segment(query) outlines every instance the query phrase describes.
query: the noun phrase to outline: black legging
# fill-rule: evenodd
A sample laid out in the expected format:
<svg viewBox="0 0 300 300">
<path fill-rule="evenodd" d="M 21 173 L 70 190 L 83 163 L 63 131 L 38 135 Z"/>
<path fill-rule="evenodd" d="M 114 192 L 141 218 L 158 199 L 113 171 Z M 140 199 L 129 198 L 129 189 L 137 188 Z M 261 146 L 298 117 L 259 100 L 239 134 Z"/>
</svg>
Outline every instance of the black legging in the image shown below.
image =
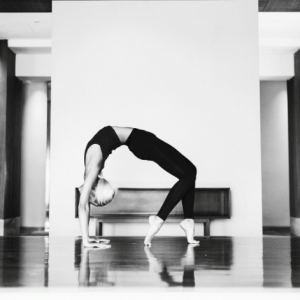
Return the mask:
<svg viewBox="0 0 300 300">
<path fill-rule="evenodd" d="M 171 189 L 167 197 L 157 215 L 165 221 L 169 214 L 182 198 L 184 218 L 194 219 L 194 207 L 195 185 L 197 170 L 195 166 L 185 157 L 173 147 L 158 138 L 152 133 L 142 130 L 134 128 L 126 142 L 126 144 L 132 153 L 137 157 L 143 160 L 147 160 L 155 162 L 166 171 L 179 179 L 175 185 Z"/>
</svg>

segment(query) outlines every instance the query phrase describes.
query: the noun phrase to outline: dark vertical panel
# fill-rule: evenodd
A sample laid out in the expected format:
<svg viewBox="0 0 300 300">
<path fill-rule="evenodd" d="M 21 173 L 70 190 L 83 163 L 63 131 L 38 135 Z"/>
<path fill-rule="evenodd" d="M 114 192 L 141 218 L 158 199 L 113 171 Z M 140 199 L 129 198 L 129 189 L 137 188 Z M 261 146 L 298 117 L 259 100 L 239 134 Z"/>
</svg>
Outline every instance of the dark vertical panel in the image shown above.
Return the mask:
<svg viewBox="0 0 300 300">
<path fill-rule="evenodd" d="M 51 82 L 48 82 L 47 85 L 47 131 L 46 144 L 47 142 L 46 149 L 46 196 L 45 194 L 46 202 L 46 210 L 45 229 L 47 231 L 49 231 L 49 219 L 50 191 L 50 145 L 51 125 Z"/>
<path fill-rule="evenodd" d="M 0 219 L 7 219 L 20 216 L 20 200 L 21 146 L 21 113 L 22 109 L 21 92 L 21 83 L 15 76 L 15 54 L 7 47 L 7 41 L 2 40 L 0 43 L 0 126 L 0 199 Z"/>
<path fill-rule="evenodd" d="M 295 76 L 287 82 L 288 94 L 288 119 L 289 141 L 289 164 L 290 198 L 290 216 L 296 218 L 300 218 L 300 151 L 300 50 L 295 53 Z"/>
<path fill-rule="evenodd" d="M 7 287 L 16 286 L 20 282 L 21 262 L 21 254 L 20 239 L 13 237 L 0 237 L 0 287 Z"/>
<path fill-rule="evenodd" d="M 6 102 L 7 96 L 7 56 L 6 45 L 5 41 L 0 41 L 0 219 L 3 219 L 4 209 L 4 203 L 3 199 L 5 198 L 6 188 L 6 147 L 6 106 L 7 100 Z"/>
<path fill-rule="evenodd" d="M 297 238 L 291 238 L 290 242 L 291 246 L 291 279 L 292 287 L 300 288 L 300 240 L 297 236 Z"/>
<path fill-rule="evenodd" d="M 20 86 L 18 81 L 15 77 L 15 54 L 11 50 L 7 48 L 7 89 L 6 122 L 6 150 L 7 172 L 7 189 L 4 207 L 4 219 L 11 218 L 19 216 L 20 206 L 20 173 L 15 172 L 16 167 L 20 162 L 20 143 L 18 143 L 18 138 L 20 141 L 20 136 L 17 130 L 20 126 L 20 123 L 17 117 L 20 113 L 19 105 L 22 102 L 17 99 L 20 92 Z"/>
<path fill-rule="evenodd" d="M 5 203 L 4 212 L 4 219 L 20 216 L 21 180 L 21 144 L 22 104 L 21 97 L 22 83 L 16 78 L 11 74 L 9 82 L 8 94 L 7 113 L 7 129 L 6 136 L 7 150 L 6 154 L 7 160 L 8 179 L 7 186 L 7 198 Z"/>
</svg>

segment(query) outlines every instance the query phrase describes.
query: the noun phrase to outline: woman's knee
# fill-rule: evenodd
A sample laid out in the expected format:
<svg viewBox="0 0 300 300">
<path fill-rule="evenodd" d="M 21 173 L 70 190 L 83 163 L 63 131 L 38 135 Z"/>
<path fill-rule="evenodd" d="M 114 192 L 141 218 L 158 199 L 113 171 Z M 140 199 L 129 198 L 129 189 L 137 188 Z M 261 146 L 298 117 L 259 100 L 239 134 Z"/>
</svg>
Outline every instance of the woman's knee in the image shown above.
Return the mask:
<svg viewBox="0 0 300 300">
<path fill-rule="evenodd" d="M 197 169 L 195 165 L 193 165 L 194 171 L 194 176 L 196 179 L 197 175 Z"/>
<path fill-rule="evenodd" d="M 197 173 L 197 169 L 195 165 L 193 164 L 191 164 L 191 169 L 189 173 L 189 176 L 193 178 L 194 179 L 196 179 Z"/>
<path fill-rule="evenodd" d="M 190 168 L 186 171 L 183 177 L 187 180 L 193 182 L 196 180 L 197 172 L 197 168 L 192 164 Z"/>
</svg>

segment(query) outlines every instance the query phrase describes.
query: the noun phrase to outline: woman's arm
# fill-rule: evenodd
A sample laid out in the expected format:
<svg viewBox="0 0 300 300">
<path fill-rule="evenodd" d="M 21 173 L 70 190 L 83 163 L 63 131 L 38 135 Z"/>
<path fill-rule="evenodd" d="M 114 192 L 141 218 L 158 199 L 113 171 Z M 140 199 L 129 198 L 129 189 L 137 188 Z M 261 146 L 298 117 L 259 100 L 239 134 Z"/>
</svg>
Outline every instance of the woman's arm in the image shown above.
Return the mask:
<svg viewBox="0 0 300 300">
<path fill-rule="evenodd" d="M 82 235 L 83 244 L 85 247 L 102 248 L 109 248 L 109 245 L 98 244 L 101 240 L 97 241 L 93 240 L 94 239 L 89 239 L 89 221 L 90 205 L 89 200 L 93 185 L 95 184 L 102 164 L 102 153 L 99 145 L 92 145 L 88 150 L 86 156 L 86 165 L 84 179 L 84 183 L 81 189 L 81 194 L 78 209 L 79 215 L 79 219 Z M 103 242 L 110 242 L 107 240 L 102 240 Z"/>
<path fill-rule="evenodd" d="M 109 243 L 109 240 L 99 239 L 101 240 L 89 239 L 89 222 L 90 206 L 89 199 L 93 184 L 94 184 L 97 178 L 98 174 L 100 168 L 96 167 L 88 168 L 83 186 L 81 190 L 81 194 L 78 209 L 79 215 L 79 219 L 82 235 L 82 242 L 84 247 L 100 248 L 105 249 L 110 248 L 110 245 L 104 244 L 99 244 L 99 242 Z"/>
<path fill-rule="evenodd" d="M 87 247 L 90 246 L 88 241 L 89 237 L 88 231 L 89 219 L 90 208 L 89 199 L 92 187 L 97 178 L 100 168 L 96 165 L 88 169 L 83 186 L 81 192 L 81 194 L 78 208 L 80 225 L 82 234 L 83 245 Z M 92 245 L 95 246 L 95 244 Z"/>
</svg>

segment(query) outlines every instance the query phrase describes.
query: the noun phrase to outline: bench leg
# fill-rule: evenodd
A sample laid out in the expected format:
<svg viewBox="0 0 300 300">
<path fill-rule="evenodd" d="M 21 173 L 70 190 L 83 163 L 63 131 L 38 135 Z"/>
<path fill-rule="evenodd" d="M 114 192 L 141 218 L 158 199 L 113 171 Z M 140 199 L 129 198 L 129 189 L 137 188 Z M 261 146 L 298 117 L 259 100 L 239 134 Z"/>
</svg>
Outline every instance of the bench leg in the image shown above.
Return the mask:
<svg viewBox="0 0 300 300">
<path fill-rule="evenodd" d="M 96 236 L 102 236 L 102 230 L 103 226 L 102 222 L 101 222 L 97 220 L 96 221 Z"/>
<path fill-rule="evenodd" d="M 204 222 L 204 236 L 210 236 L 210 220 L 208 220 Z"/>
</svg>

